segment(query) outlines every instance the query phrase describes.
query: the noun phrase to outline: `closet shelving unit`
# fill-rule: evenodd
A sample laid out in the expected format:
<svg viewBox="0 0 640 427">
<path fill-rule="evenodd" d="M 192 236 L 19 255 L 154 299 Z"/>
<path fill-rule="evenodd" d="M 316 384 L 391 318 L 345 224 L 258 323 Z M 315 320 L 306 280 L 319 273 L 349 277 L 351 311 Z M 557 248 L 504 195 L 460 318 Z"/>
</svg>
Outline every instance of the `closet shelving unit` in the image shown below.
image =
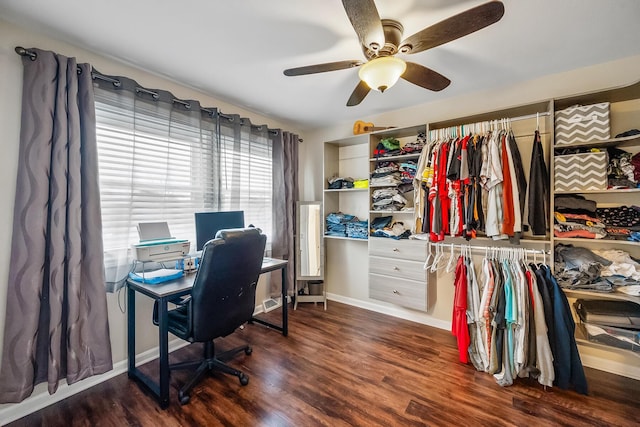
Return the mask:
<svg viewBox="0 0 640 427">
<path fill-rule="evenodd" d="M 385 162 L 392 161 L 398 163 L 407 160 L 418 161 L 420 156 L 420 152 L 401 155 L 390 156 L 375 158 L 373 154 L 379 142 L 383 139 L 392 137 L 400 141 L 401 147 L 405 143 L 415 141 L 419 133 L 426 134 L 426 125 L 420 125 L 405 128 L 395 128 L 377 132 L 370 134 L 370 139 L 369 152 L 370 156 L 369 161 L 369 173 L 372 173 L 377 167 L 380 162 Z M 392 215 L 394 221 L 403 222 L 408 228 L 413 229 L 414 224 L 413 219 L 414 214 L 413 203 L 413 192 L 409 192 L 404 195 L 407 199 L 408 203 L 404 210 L 399 211 L 391 210 L 375 210 L 371 207 L 369 212 L 370 220 L 372 220 L 376 217 Z M 370 203 L 372 203 L 372 194 L 375 189 L 394 187 L 393 185 L 370 185 Z"/>
<path fill-rule="evenodd" d="M 611 135 L 616 135 L 631 129 L 640 129 L 640 82 L 631 85 L 554 100 L 554 110 L 558 111 L 574 105 L 587 105 L 605 102 L 610 102 L 610 123 Z M 640 205 L 640 188 L 631 189 L 611 189 L 595 191 L 561 191 L 553 194 L 575 194 L 584 196 L 589 199 L 596 201 L 598 207 L 604 207 Z M 557 238 L 553 237 L 554 245 L 560 243 L 583 247 L 591 249 L 618 249 L 626 252 L 636 259 L 640 258 L 640 243 L 622 240 L 599 239 L 595 240 L 576 238 Z M 557 148 L 601 148 L 616 147 L 634 154 L 640 152 L 640 135 L 615 138 L 602 141 L 592 141 L 566 145 Z M 564 290 L 568 297 L 573 298 L 604 300 L 608 299 L 629 301 L 640 305 L 640 297 L 632 296 L 617 292 L 606 293 L 578 290 Z M 607 345 L 588 340 L 584 326 L 577 322 L 578 327 L 576 334 L 577 341 L 582 345 L 593 347 L 615 353 L 625 353 L 640 357 L 640 353 Z M 553 181 L 553 170 L 551 176 Z"/>
<path fill-rule="evenodd" d="M 338 212 L 355 215 L 361 220 L 368 220 L 367 198 L 370 191 L 366 188 L 328 189 L 328 179 L 335 177 L 351 177 L 355 179 L 368 179 L 367 163 L 369 142 L 368 135 L 357 135 L 352 137 L 324 143 L 324 169 L 323 212 L 325 220 L 329 213 Z M 367 242 L 363 239 L 325 235 L 324 239 L 335 240 L 345 240 Z"/>
<path fill-rule="evenodd" d="M 510 118 L 525 168 L 525 174 L 528 181 L 533 132 L 538 127 L 541 135 L 545 161 L 550 173 L 549 193 L 549 228 L 553 228 L 554 195 L 573 192 L 554 193 L 554 112 L 578 104 L 587 105 L 610 101 L 611 134 L 615 135 L 633 128 L 640 129 L 640 82 L 629 86 L 558 99 L 545 100 L 514 107 L 408 127 L 379 131 L 324 143 L 325 180 L 340 171 L 350 176 L 363 178 L 375 168 L 376 159 L 372 157 L 373 150 L 381 138 L 393 136 L 400 138 L 414 137 L 423 130 L 429 139 L 429 131 L 480 122 Z M 435 281 L 435 277 L 409 275 L 402 270 L 420 263 L 420 270 L 428 252 L 428 242 L 417 240 L 399 240 L 370 237 L 366 245 L 348 248 L 368 252 L 368 279 L 369 297 L 422 311 L 428 310 L 427 290 Z M 410 221 L 413 228 L 415 212 L 388 212 L 374 211 L 370 208 L 372 187 L 368 191 L 324 190 L 325 212 L 340 211 L 351 213 L 350 209 L 356 209 L 358 217 L 372 219 L 377 216 L 392 214 L 395 220 Z M 519 245 L 524 248 L 541 249 L 549 253 L 548 263 L 553 266 L 553 249 L 557 243 L 570 243 L 576 246 L 619 248 L 640 259 L 640 244 L 626 241 L 555 238 L 550 230 L 543 236 L 535 236 L 524 232 Z M 592 191 L 575 192 L 594 199 L 603 206 L 640 204 L 640 189 Z M 572 147 L 618 147 L 634 153 L 640 151 L 640 135 L 578 144 Z M 568 298 L 625 300 L 640 304 L 640 298 L 618 293 L 608 294 L 567 290 Z M 588 341 L 578 326 L 577 339 L 581 346 L 595 347 L 611 354 L 615 361 L 621 353 L 640 356 L 635 352 Z M 468 242 L 462 238 L 445 238 L 444 243 L 513 247 L 510 243 L 480 236 Z M 391 267 L 381 272 L 381 257 Z M 346 254 L 341 245 L 335 248 L 341 257 Z M 524 219 L 528 215 L 525 207 Z M 403 260 L 410 264 L 400 264 Z"/>
<path fill-rule="evenodd" d="M 420 311 L 426 311 L 428 307 L 427 274 L 423 267 L 423 263 L 427 253 L 426 242 L 402 239 L 398 240 L 381 237 L 370 236 L 368 248 L 369 264 L 369 297 L 375 299 Z M 401 147 L 408 143 L 416 141 L 419 134 L 426 134 L 426 124 L 402 128 L 396 128 L 375 132 L 369 135 L 369 173 L 373 172 L 381 162 L 393 161 L 397 163 L 401 163 L 408 160 L 417 162 L 420 156 L 420 152 L 401 155 L 380 157 L 376 158 L 373 154 L 380 141 L 386 138 L 395 138 L 400 141 Z M 370 206 L 369 214 L 370 222 L 379 217 L 392 216 L 392 222 L 401 222 L 408 229 L 414 232 L 415 228 L 413 200 L 413 190 L 402 195 L 408 200 L 404 210 L 373 210 L 373 192 L 377 188 L 385 188 L 396 187 L 395 185 L 370 186 L 369 202 Z"/>
</svg>

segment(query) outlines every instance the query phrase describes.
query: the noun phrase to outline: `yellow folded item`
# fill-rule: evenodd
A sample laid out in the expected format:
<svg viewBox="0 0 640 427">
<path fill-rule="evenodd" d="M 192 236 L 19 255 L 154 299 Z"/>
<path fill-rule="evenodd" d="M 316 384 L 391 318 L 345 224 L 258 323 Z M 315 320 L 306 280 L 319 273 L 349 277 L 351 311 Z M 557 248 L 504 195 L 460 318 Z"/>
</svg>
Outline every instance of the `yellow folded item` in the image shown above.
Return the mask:
<svg viewBox="0 0 640 427">
<path fill-rule="evenodd" d="M 354 183 L 354 188 L 368 188 L 369 184 L 369 183 L 368 179 L 364 179 L 360 180 L 355 180 Z"/>
</svg>

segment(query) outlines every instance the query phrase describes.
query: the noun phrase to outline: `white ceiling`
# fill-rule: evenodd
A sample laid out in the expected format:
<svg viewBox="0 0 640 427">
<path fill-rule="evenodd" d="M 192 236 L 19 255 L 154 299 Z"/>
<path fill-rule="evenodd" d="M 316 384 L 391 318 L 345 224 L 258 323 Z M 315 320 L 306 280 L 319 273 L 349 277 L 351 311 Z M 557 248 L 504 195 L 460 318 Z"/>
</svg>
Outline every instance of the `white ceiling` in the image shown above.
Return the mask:
<svg viewBox="0 0 640 427">
<path fill-rule="evenodd" d="M 59 40 L 100 53 L 197 89 L 219 99 L 269 117 L 295 124 L 301 128 L 313 128 L 361 118 L 478 90 L 497 88 L 542 76 L 640 54 L 640 0 L 504 0 L 505 14 L 501 21 L 475 33 L 427 51 L 405 58 L 431 68 L 450 78 L 453 84 L 437 94 L 402 80 L 383 94 L 372 91 L 359 106 L 346 107 L 346 102 L 358 82 L 357 69 L 352 69 L 289 78 L 282 74 L 284 69 L 327 62 L 364 59 L 355 33 L 340 0 L 189 0 L 185 1 L 165 0 L 1 0 L 0 15 L 8 21 Z M 486 0 L 375 0 L 381 17 L 399 20 L 404 26 L 405 38 L 421 29 L 480 4 Z"/>
</svg>

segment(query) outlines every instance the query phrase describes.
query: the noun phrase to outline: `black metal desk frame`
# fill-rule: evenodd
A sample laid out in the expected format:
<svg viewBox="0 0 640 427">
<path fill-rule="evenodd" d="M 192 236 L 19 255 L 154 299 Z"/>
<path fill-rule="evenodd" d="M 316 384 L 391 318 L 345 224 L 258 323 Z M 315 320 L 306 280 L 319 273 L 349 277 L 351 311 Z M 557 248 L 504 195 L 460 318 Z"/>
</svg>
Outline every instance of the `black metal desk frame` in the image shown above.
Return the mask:
<svg viewBox="0 0 640 427">
<path fill-rule="evenodd" d="M 127 295 L 128 301 L 127 320 L 128 352 L 128 377 L 137 380 L 151 391 L 158 400 L 162 409 L 166 408 L 169 404 L 169 387 L 170 373 L 168 357 L 168 305 L 169 301 L 181 296 L 188 295 L 191 291 L 195 275 L 188 275 L 174 281 L 159 285 L 142 284 L 131 280 L 127 280 Z M 138 369 L 135 364 L 135 303 L 136 291 L 158 301 L 159 362 L 159 384 Z M 261 270 L 261 274 L 274 271 L 281 270 L 282 278 L 282 325 L 277 325 L 255 317 L 250 320 L 281 331 L 284 336 L 288 336 L 288 316 L 286 280 L 287 276 L 287 261 L 271 258 L 264 258 Z"/>
</svg>

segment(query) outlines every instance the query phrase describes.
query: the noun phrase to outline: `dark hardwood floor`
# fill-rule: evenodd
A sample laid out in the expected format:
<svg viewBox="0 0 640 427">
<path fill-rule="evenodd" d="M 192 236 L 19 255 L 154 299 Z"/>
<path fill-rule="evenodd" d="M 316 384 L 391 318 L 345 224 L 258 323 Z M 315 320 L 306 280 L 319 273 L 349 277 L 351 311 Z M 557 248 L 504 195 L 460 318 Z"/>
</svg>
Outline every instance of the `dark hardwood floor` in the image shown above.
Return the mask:
<svg viewBox="0 0 640 427">
<path fill-rule="evenodd" d="M 512 387 L 499 387 L 489 374 L 477 372 L 472 366 L 459 364 L 454 339 L 449 332 L 334 302 L 329 302 L 327 311 L 313 304 L 299 304 L 297 311 L 290 310 L 290 333 L 288 337 L 257 324 L 250 325 L 217 343 L 223 350 L 247 340 L 254 346 L 252 356 L 240 355 L 230 363 L 250 376 L 250 383 L 242 388 L 237 378 L 216 374 L 207 378 L 194 389 L 189 405 L 181 406 L 177 399 L 177 387 L 188 377 L 188 372 L 173 372 L 171 382 L 171 406 L 162 411 L 154 400 L 124 374 L 15 422 L 11 426 L 393 426 L 468 426 L 513 425 L 520 426 L 557 425 L 636 426 L 640 424 L 640 382 L 585 367 L 591 395 L 586 396 L 553 387 L 546 390 L 534 380 L 518 379 Z M 171 355 L 171 363 L 200 355 L 193 345 L 179 350 Z M 152 371 L 158 366 L 152 361 L 144 367 Z M 279 316 L 279 310 L 266 315 Z"/>
</svg>

